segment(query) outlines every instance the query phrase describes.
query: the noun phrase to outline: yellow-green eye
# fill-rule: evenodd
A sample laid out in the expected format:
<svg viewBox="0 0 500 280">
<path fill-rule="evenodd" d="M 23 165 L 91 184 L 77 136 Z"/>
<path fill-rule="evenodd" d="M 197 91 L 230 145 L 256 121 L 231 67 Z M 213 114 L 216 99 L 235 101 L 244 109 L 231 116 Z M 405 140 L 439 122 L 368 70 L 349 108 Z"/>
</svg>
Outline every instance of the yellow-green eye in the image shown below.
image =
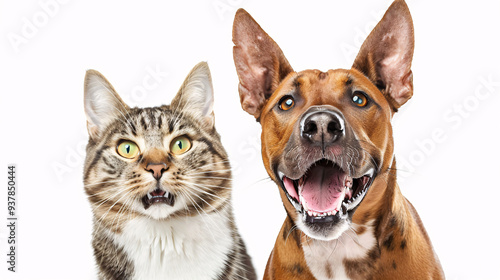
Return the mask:
<svg viewBox="0 0 500 280">
<path fill-rule="evenodd" d="M 188 151 L 191 147 L 191 141 L 185 136 L 180 136 L 173 139 L 173 140 L 170 145 L 170 149 L 173 154 L 178 155 L 182 154 Z"/>
<path fill-rule="evenodd" d="M 130 159 L 134 158 L 138 155 L 140 151 L 138 145 L 131 141 L 123 141 L 118 145 L 117 149 L 117 153 L 121 156 L 125 158 Z"/>
<path fill-rule="evenodd" d="M 282 99 L 279 104 L 279 108 L 285 111 L 289 110 L 290 109 L 294 106 L 294 101 L 292 97 L 289 96 Z"/>
<path fill-rule="evenodd" d="M 368 101 L 367 97 L 362 93 L 360 92 L 356 92 L 353 94 L 352 101 L 359 107 L 363 107 L 367 105 Z"/>
</svg>

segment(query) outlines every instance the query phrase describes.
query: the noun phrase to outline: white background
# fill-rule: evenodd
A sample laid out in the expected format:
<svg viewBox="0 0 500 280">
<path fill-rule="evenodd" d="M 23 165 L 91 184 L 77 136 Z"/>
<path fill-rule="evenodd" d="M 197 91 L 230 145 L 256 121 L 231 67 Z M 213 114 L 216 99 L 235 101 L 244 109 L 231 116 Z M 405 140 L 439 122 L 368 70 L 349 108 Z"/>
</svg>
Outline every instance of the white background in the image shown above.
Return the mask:
<svg viewBox="0 0 500 280">
<path fill-rule="evenodd" d="M 236 8 L 244 7 L 279 44 L 295 70 L 349 68 L 361 43 L 392 1 L 268 1 L 246 0 L 173 1 L 85 1 L 25 0 L 21 1 L 0 1 L 0 186 L 0 217 L 7 216 L 6 203 L 7 164 L 17 164 L 18 186 L 18 273 L 7 272 L 6 256 L 7 234 L 4 217 L 0 225 L 0 279 L 95 279 L 95 273 L 91 245 L 91 211 L 83 191 L 82 178 L 84 149 L 87 139 L 83 106 L 83 80 L 86 69 L 96 69 L 106 76 L 129 105 L 152 106 L 169 103 L 188 72 L 198 61 L 208 61 L 212 72 L 215 91 L 216 124 L 234 166 L 234 206 L 238 225 L 261 276 L 285 215 L 276 185 L 268 180 L 260 158 L 260 126 L 241 109 L 237 90 L 237 78 L 232 58 L 231 27 Z M 409 0 L 408 4 L 414 20 L 416 44 L 413 64 L 415 96 L 393 119 L 394 128 L 401 189 L 418 210 L 440 258 L 448 279 L 500 279 L 499 235 L 500 159 L 499 141 L 500 135 L 500 31 L 500 1 L 423 1 Z M 145 79 L 154 84 L 146 89 L 142 84 Z M 150 72 L 160 72 L 153 81 Z"/>
</svg>

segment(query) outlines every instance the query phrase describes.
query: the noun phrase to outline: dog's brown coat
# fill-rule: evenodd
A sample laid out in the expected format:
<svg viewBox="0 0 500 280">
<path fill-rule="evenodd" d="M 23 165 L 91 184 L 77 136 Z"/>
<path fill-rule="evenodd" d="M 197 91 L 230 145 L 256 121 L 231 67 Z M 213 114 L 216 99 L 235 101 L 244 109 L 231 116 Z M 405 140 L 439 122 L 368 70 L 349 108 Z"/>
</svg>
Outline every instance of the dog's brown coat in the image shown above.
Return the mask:
<svg viewBox="0 0 500 280">
<path fill-rule="evenodd" d="M 242 108 L 255 117 L 262 124 L 262 154 L 265 167 L 272 180 L 279 182 L 271 168 L 284 152 L 287 143 L 293 135 L 294 125 L 304 111 L 311 106 L 327 104 L 340 109 L 350 126 L 354 128 L 364 150 L 372 157 L 378 158 L 380 163 L 379 173 L 365 198 L 353 216 L 352 222 L 361 226 L 357 234 L 362 234 L 368 221 L 373 221 L 374 234 L 377 241 L 375 246 L 369 250 L 365 258 L 357 259 L 344 259 L 343 263 L 346 274 L 352 279 L 443 279 L 444 275 L 426 232 L 416 211 L 401 193 L 396 181 L 396 162 L 393 156 L 394 149 L 392 135 L 391 118 L 398 109 L 413 96 L 412 73 L 410 69 L 414 46 L 413 25 L 409 11 L 404 1 L 395 1 L 363 44 L 351 70 L 330 70 L 326 73 L 318 70 L 307 70 L 295 73 L 278 45 L 267 35 L 247 12 L 241 9 L 236 13 L 233 30 L 234 60 L 240 81 L 239 89 Z M 288 216 L 277 239 L 266 268 L 264 279 L 315 279 L 307 265 L 302 247 L 309 237 L 295 227 L 296 211 L 289 201 L 283 189 L 279 189 Z M 342 93 L 353 87 L 367 93 L 373 101 L 374 105 L 363 110 L 353 107 Z M 281 98 L 292 91 L 299 92 L 301 97 L 292 111 L 286 114 L 277 114 L 274 109 Z M 327 266 L 325 270 L 332 280 L 336 276 Z"/>
</svg>

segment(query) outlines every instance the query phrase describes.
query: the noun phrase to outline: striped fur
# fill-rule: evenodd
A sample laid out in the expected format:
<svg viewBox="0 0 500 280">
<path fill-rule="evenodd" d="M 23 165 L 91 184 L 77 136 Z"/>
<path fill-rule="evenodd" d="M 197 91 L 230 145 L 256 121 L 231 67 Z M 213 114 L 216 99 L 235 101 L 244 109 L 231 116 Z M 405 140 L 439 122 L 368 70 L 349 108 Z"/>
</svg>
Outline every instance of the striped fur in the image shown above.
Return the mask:
<svg viewBox="0 0 500 280">
<path fill-rule="evenodd" d="M 191 72 L 171 104 L 150 108 L 130 108 L 121 99 L 106 79 L 96 71 L 88 70 L 85 82 L 85 109 L 87 116 L 89 136 L 84 172 L 84 185 L 94 216 L 93 244 L 99 279 L 256 279 L 255 272 L 234 222 L 231 204 L 231 168 L 219 135 L 215 129 L 212 108 L 213 96 L 209 70 L 207 63 L 200 63 Z M 159 188 L 174 195 L 175 201 L 172 205 L 157 203 L 146 208 L 142 198 Z M 138 145 L 140 152 L 136 158 L 128 159 L 117 154 L 117 147 L 122 140 L 132 141 Z M 170 151 L 170 141 L 179 136 L 186 136 L 193 144 L 185 154 L 177 155 Z M 164 163 L 168 168 L 157 181 L 146 167 L 154 162 Z"/>
</svg>

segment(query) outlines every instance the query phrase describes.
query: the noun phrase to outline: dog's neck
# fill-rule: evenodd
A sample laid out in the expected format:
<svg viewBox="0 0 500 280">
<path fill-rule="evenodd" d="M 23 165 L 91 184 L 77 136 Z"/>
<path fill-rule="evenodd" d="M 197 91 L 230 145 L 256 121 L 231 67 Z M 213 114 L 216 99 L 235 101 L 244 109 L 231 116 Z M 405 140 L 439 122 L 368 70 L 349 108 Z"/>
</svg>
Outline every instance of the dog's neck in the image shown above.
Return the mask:
<svg viewBox="0 0 500 280">
<path fill-rule="evenodd" d="M 403 199 L 396 181 L 396 163 L 394 159 L 391 165 L 386 172 L 382 172 L 372 186 L 371 200 L 363 201 L 356 213 L 350 226 L 338 239 L 327 241 L 312 239 L 301 232 L 301 244 L 305 259 L 311 272 L 318 280 L 362 278 L 376 269 L 375 261 L 380 257 L 381 247 L 389 247 L 393 246 L 395 232 L 404 234 L 399 224 L 400 218 L 393 213 L 408 213 L 408 209 L 404 209 L 404 205 L 394 203 Z"/>
<path fill-rule="evenodd" d="M 371 268 L 368 256 L 377 254 L 377 241 L 374 234 L 373 219 L 362 226 L 354 224 L 350 226 L 349 230 L 345 232 L 337 239 L 329 241 L 325 241 L 310 239 L 303 234 L 302 245 L 305 259 L 311 272 L 317 280 L 336 279 L 349 279 L 358 273 L 358 270 L 365 271 Z"/>
</svg>

